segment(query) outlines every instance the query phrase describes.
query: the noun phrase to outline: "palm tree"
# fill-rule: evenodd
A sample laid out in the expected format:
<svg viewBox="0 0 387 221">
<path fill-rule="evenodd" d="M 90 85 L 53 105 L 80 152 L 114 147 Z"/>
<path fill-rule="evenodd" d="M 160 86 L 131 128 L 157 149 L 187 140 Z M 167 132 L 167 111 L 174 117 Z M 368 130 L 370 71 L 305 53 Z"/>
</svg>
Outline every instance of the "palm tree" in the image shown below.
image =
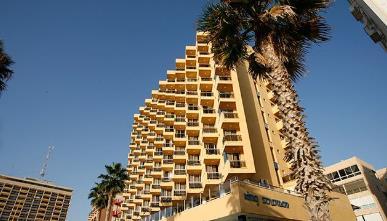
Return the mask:
<svg viewBox="0 0 387 221">
<path fill-rule="evenodd" d="M 13 62 L 9 55 L 6 54 L 3 47 L 3 43 L 0 39 L 0 93 L 6 89 L 6 81 L 7 81 L 12 77 L 13 73 L 13 70 L 9 68 L 13 63 Z"/>
<path fill-rule="evenodd" d="M 297 179 L 296 190 L 302 193 L 312 220 L 329 220 L 328 204 L 330 199 L 327 193 L 331 188 L 330 182 L 324 175 L 317 144 L 308 132 L 304 120 L 303 108 L 299 104 L 299 100 L 293 82 L 303 75 L 305 71 L 304 64 L 304 55 L 312 43 L 320 43 L 328 40 L 329 27 L 319 13 L 329 7 L 329 0 L 229 0 L 214 4 L 210 4 L 204 11 L 198 23 L 198 30 L 208 33 L 208 39 L 211 43 L 215 61 L 231 70 L 243 62 L 247 62 L 249 66 L 249 71 L 255 81 L 259 78 L 266 80 L 271 84 L 274 95 L 274 102 L 279 106 L 279 114 L 285 124 L 282 130 L 287 142 L 285 160 L 291 164 L 293 175 Z"/>
<path fill-rule="evenodd" d="M 112 201 L 118 192 L 119 193 L 123 192 L 125 187 L 125 181 L 129 179 L 126 168 L 123 168 L 121 164 L 119 163 L 113 163 L 110 165 L 105 165 L 106 173 L 107 174 L 102 174 L 97 177 L 101 179 L 101 184 L 108 199 L 106 215 L 105 220 L 108 221 L 110 220 L 111 208 Z"/>
<path fill-rule="evenodd" d="M 95 187 L 91 188 L 88 198 L 91 199 L 91 204 L 94 208 L 98 210 L 98 212 L 97 221 L 99 221 L 100 220 L 101 210 L 107 207 L 108 203 L 108 197 L 103 186 L 99 183 L 95 183 Z"/>
</svg>

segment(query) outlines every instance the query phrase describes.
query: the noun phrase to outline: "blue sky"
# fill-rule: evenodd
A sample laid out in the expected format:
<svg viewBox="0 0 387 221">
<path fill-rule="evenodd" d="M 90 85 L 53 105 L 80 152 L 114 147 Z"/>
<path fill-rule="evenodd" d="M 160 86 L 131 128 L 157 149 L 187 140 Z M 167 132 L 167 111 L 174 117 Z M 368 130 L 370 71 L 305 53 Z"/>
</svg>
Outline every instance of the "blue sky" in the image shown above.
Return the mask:
<svg viewBox="0 0 387 221">
<path fill-rule="evenodd" d="M 49 164 L 46 178 L 59 184 L 75 188 L 68 219 L 72 221 L 85 220 L 90 209 L 87 197 L 88 191 L 105 164 L 117 161 L 126 164 L 130 130 L 133 115 L 157 86 L 158 80 L 165 78 L 167 69 L 173 68 L 175 58 L 184 57 L 184 46 L 194 43 L 196 20 L 206 2 L 193 0 L 185 1 L 172 0 L 166 1 L 90 1 L 42 1 L 9 1 L 1 0 L 0 27 L 0 38 L 4 40 L 6 49 L 16 62 L 14 78 L 9 83 L 9 88 L 0 98 L 0 173 L 25 177 L 37 177 L 49 144 L 56 146 Z M 322 45 L 313 47 L 307 57 L 308 74 L 296 84 L 307 114 L 307 119 L 311 132 L 320 143 L 324 163 L 330 164 L 355 155 L 360 157 L 379 168 L 386 166 L 387 131 L 386 108 L 387 54 L 366 35 L 361 26 L 350 14 L 347 1 L 335 1 L 326 16 L 333 29 L 331 41 Z"/>
</svg>

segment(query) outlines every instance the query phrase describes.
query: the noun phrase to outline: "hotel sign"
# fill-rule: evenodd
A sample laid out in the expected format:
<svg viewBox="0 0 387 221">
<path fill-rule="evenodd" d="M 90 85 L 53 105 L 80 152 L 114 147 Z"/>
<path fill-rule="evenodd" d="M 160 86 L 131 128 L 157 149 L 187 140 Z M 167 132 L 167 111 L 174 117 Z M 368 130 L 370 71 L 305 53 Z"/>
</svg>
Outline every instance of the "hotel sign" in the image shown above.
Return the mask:
<svg viewBox="0 0 387 221">
<path fill-rule="evenodd" d="M 272 206 L 280 207 L 285 208 L 289 208 L 289 204 L 288 202 L 275 199 L 273 199 L 266 197 L 262 197 L 264 196 L 258 197 L 260 196 L 247 192 L 244 193 L 244 198 L 245 200 L 253 202 L 257 204 L 258 207 L 260 202 L 259 198 L 261 198 L 262 204 Z"/>
</svg>

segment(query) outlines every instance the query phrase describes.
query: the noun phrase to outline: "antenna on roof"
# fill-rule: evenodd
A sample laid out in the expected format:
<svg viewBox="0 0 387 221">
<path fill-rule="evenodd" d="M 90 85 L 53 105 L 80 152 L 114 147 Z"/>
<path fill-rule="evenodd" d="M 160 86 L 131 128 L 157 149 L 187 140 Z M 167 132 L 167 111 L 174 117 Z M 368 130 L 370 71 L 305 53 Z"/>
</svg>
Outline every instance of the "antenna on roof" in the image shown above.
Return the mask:
<svg viewBox="0 0 387 221">
<path fill-rule="evenodd" d="M 51 145 L 49 146 L 48 147 L 48 151 L 45 159 L 41 170 L 40 173 L 40 174 L 42 181 L 46 173 L 48 162 L 48 161 L 50 157 L 50 155 L 54 148 L 55 147 Z"/>
</svg>

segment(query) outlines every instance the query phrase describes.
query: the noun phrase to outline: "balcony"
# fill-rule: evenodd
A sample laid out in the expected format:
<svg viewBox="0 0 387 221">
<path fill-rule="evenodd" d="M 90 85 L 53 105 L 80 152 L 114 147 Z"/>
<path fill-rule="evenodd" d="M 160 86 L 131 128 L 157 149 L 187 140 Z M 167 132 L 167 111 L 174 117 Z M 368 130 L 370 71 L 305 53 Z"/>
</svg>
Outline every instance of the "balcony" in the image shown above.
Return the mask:
<svg viewBox="0 0 387 221">
<path fill-rule="evenodd" d="M 164 155 L 169 155 L 173 153 L 174 149 L 174 147 L 173 143 L 164 143 L 162 146 L 162 151 Z"/>
<path fill-rule="evenodd" d="M 160 189 L 160 187 L 161 189 L 160 184 L 152 184 L 152 189 Z"/>
<path fill-rule="evenodd" d="M 175 169 L 174 172 L 175 175 L 186 175 L 186 170 L 184 169 Z"/>
<path fill-rule="evenodd" d="M 217 129 L 213 127 L 206 127 L 208 128 L 203 128 L 202 133 L 203 138 L 203 142 L 210 143 L 216 143 L 219 136 Z"/>
<path fill-rule="evenodd" d="M 201 103 L 199 103 L 203 106 L 213 106 L 214 102 L 214 96 L 213 92 L 201 92 Z"/>
<path fill-rule="evenodd" d="M 175 145 L 178 146 L 182 146 L 186 144 L 187 138 L 185 134 L 183 133 L 176 133 L 173 140 Z"/>
<path fill-rule="evenodd" d="M 187 172 L 191 174 L 193 173 L 197 173 L 201 171 L 202 169 L 202 165 L 200 161 L 198 160 L 188 160 L 187 165 Z"/>
<path fill-rule="evenodd" d="M 163 159 L 163 164 L 173 164 L 173 159 Z"/>
<path fill-rule="evenodd" d="M 243 149 L 242 136 L 238 134 L 226 134 L 228 135 L 224 135 L 223 140 L 223 144 L 226 152 L 232 149 L 235 153 L 235 150 L 242 151 L 243 151 Z"/>
<path fill-rule="evenodd" d="M 171 182 L 172 180 L 172 178 L 168 176 L 169 177 L 162 177 L 162 182 Z"/>
<path fill-rule="evenodd" d="M 178 130 L 184 130 L 186 126 L 186 121 L 185 117 L 177 117 L 175 118 L 174 127 Z"/>
<path fill-rule="evenodd" d="M 233 168 L 242 168 L 246 167 L 246 165 L 245 161 L 239 160 L 231 160 L 229 161 L 230 163 L 230 167 Z"/>
<path fill-rule="evenodd" d="M 215 110 L 211 108 L 207 108 L 202 110 L 202 115 L 201 120 L 203 123 L 213 125 L 215 123 L 217 115 Z"/>
<path fill-rule="evenodd" d="M 187 149 L 187 153 L 192 154 L 199 154 L 201 150 L 202 149 L 201 144 L 199 140 L 188 140 L 188 144 L 186 148 Z"/>
<path fill-rule="evenodd" d="M 172 202 L 172 196 L 160 196 L 160 199 L 161 203 L 167 203 Z"/>
<path fill-rule="evenodd" d="M 202 183 L 199 181 L 190 181 L 189 184 L 189 188 L 191 189 L 195 189 L 202 188 Z"/>
<path fill-rule="evenodd" d="M 154 154 L 154 156 L 162 156 L 163 155 L 162 151 L 155 151 Z"/>
<path fill-rule="evenodd" d="M 207 178 L 208 180 L 221 179 L 221 174 L 218 172 L 207 172 Z"/>
<path fill-rule="evenodd" d="M 239 130 L 239 121 L 238 114 L 233 112 L 222 112 L 220 119 L 222 129 L 231 130 Z"/>
<path fill-rule="evenodd" d="M 219 104 L 219 108 L 222 109 L 226 109 L 231 110 L 229 109 L 236 110 L 236 101 L 233 92 L 220 92 L 219 95 L 218 100 Z"/>
<path fill-rule="evenodd" d="M 207 164 L 218 164 L 222 157 L 220 153 L 220 150 L 215 148 L 207 148 L 205 149 L 206 153 L 204 156 L 204 163 Z"/>
<path fill-rule="evenodd" d="M 207 91 L 211 90 L 213 85 L 213 81 L 212 78 L 208 77 L 201 77 L 200 84 L 200 90 Z"/>
<path fill-rule="evenodd" d="M 184 189 L 178 189 L 174 190 L 174 196 L 186 196 L 186 190 Z"/>
<path fill-rule="evenodd" d="M 155 201 L 150 203 L 151 207 L 159 207 L 159 201 Z"/>
<path fill-rule="evenodd" d="M 217 79 L 217 90 L 222 91 L 232 91 L 232 80 L 231 76 L 227 75 L 218 75 L 216 81 Z"/>
</svg>

